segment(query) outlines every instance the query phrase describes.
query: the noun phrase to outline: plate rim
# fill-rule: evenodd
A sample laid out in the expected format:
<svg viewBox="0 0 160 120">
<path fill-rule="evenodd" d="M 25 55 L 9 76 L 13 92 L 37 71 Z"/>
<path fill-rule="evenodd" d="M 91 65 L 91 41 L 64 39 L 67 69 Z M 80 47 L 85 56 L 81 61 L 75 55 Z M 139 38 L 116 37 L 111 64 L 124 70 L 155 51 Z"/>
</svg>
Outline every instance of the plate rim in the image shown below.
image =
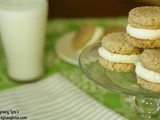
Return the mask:
<svg viewBox="0 0 160 120">
<path fill-rule="evenodd" d="M 78 53 L 73 51 L 72 54 L 72 55 L 77 56 L 75 57 L 77 58 L 73 59 L 69 56 L 66 55 L 64 51 L 60 51 L 59 48 L 61 45 L 63 41 L 64 43 L 64 41 L 71 45 L 71 44 L 73 40 L 74 35 L 75 37 L 76 31 L 71 31 L 73 32 L 69 32 L 60 37 L 56 42 L 55 49 L 57 56 L 66 62 L 71 64 L 74 65 L 78 66 L 79 65 L 78 62 L 78 55 L 79 57 Z M 72 48 L 67 48 L 70 49 L 74 49 Z M 66 40 L 68 41 L 65 41 Z"/>
</svg>

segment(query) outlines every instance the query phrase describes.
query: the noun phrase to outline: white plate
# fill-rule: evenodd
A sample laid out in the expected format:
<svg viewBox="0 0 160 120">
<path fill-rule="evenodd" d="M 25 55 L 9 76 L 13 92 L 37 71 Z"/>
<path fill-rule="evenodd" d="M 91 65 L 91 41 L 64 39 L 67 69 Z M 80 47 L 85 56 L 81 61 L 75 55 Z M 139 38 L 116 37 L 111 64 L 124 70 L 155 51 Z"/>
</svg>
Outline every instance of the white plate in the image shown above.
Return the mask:
<svg viewBox="0 0 160 120">
<path fill-rule="evenodd" d="M 78 65 L 78 60 L 79 54 L 76 52 L 75 51 L 72 46 L 73 37 L 75 36 L 75 32 L 72 32 L 68 33 L 63 36 L 57 41 L 55 49 L 56 49 L 56 52 L 59 57 L 65 61 L 71 64 L 79 66 Z"/>
</svg>

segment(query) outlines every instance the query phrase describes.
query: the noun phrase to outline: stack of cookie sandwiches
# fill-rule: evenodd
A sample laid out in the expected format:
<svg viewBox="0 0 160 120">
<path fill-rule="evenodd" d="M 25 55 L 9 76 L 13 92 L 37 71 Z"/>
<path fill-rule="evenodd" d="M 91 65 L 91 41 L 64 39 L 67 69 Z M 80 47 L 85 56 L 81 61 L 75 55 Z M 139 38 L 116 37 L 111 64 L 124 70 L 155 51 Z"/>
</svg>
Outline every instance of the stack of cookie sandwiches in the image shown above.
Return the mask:
<svg viewBox="0 0 160 120">
<path fill-rule="evenodd" d="M 139 57 L 140 58 L 138 62 L 136 62 L 136 67 L 135 72 L 137 76 L 137 82 L 143 86 L 145 88 L 153 91 L 160 92 L 160 7 L 156 6 L 146 6 L 144 7 L 139 7 L 132 9 L 129 13 L 129 15 L 128 19 L 129 23 L 126 28 L 127 33 L 128 33 L 126 37 L 127 37 L 129 43 L 136 47 L 143 48 L 143 52 L 142 53 Z"/>
<path fill-rule="evenodd" d="M 156 6 L 142 6 L 144 7 L 139 7 L 132 9 L 129 13 L 128 20 L 128 24 L 126 27 L 126 33 L 123 33 L 125 37 L 122 37 L 122 33 L 113 33 L 106 36 L 102 39 L 102 46 L 98 51 L 100 56 L 99 59 L 101 65 L 108 69 L 116 71 L 126 71 L 135 70 L 135 72 L 137 76 L 137 83 L 138 83 L 143 87 L 149 90 L 157 92 L 160 92 L 160 7 Z M 120 63 L 122 65 L 133 66 L 128 69 L 128 67 L 122 67 L 117 69 L 117 64 L 119 67 Z"/>
</svg>

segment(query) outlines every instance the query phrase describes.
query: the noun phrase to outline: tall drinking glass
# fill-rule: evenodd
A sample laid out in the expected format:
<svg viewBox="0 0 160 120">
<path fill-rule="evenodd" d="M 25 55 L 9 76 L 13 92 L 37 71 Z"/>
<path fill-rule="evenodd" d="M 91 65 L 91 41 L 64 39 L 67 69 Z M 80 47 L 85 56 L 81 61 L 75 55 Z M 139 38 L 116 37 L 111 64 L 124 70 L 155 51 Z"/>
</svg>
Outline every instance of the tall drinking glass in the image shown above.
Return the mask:
<svg viewBox="0 0 160 120">
<path fill-rule="evenodd" d="M 2 45 L 5 53 L 7 64 L 7 68 L 9 77 L 15 80 L 20 81 L 28 81 L 35 80 L 42 76 L 43 74 L 43 61 L 44 53 L 45 39 L 46 27 L 48 11 L 48 4 L 47 0 L 0 0 L 0 33 Z"/>
</svg>

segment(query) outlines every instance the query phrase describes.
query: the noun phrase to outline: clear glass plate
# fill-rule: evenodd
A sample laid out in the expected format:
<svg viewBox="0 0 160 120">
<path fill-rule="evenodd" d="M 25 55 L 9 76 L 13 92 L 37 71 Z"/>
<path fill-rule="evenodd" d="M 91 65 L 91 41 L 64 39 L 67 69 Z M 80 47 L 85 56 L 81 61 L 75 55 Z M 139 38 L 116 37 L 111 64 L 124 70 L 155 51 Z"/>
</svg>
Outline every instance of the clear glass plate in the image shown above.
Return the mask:
<svg viewBox="0 0 160 120">
<path fill-rule="evenodd" d="M 160 93 L 153 92 L 145 89 L 138 84 L 137 85 L 136 76 L 134 72 L 115 72 L 108 70 L 101 66 L 98 60 L 99 55 L 98 54 L 98 49 L 101 45 L 101 43 L 99 42 L 88 46 L 88 47 L 84 49 L 79 58 L 79 65 L 82 72 L 91 80 L 103 87 L 117 92 L 124 93 L 130 95 L 137 96 L 141 96 L 155 98 L 159 98 L 160 94 Z"/>
</svg>

